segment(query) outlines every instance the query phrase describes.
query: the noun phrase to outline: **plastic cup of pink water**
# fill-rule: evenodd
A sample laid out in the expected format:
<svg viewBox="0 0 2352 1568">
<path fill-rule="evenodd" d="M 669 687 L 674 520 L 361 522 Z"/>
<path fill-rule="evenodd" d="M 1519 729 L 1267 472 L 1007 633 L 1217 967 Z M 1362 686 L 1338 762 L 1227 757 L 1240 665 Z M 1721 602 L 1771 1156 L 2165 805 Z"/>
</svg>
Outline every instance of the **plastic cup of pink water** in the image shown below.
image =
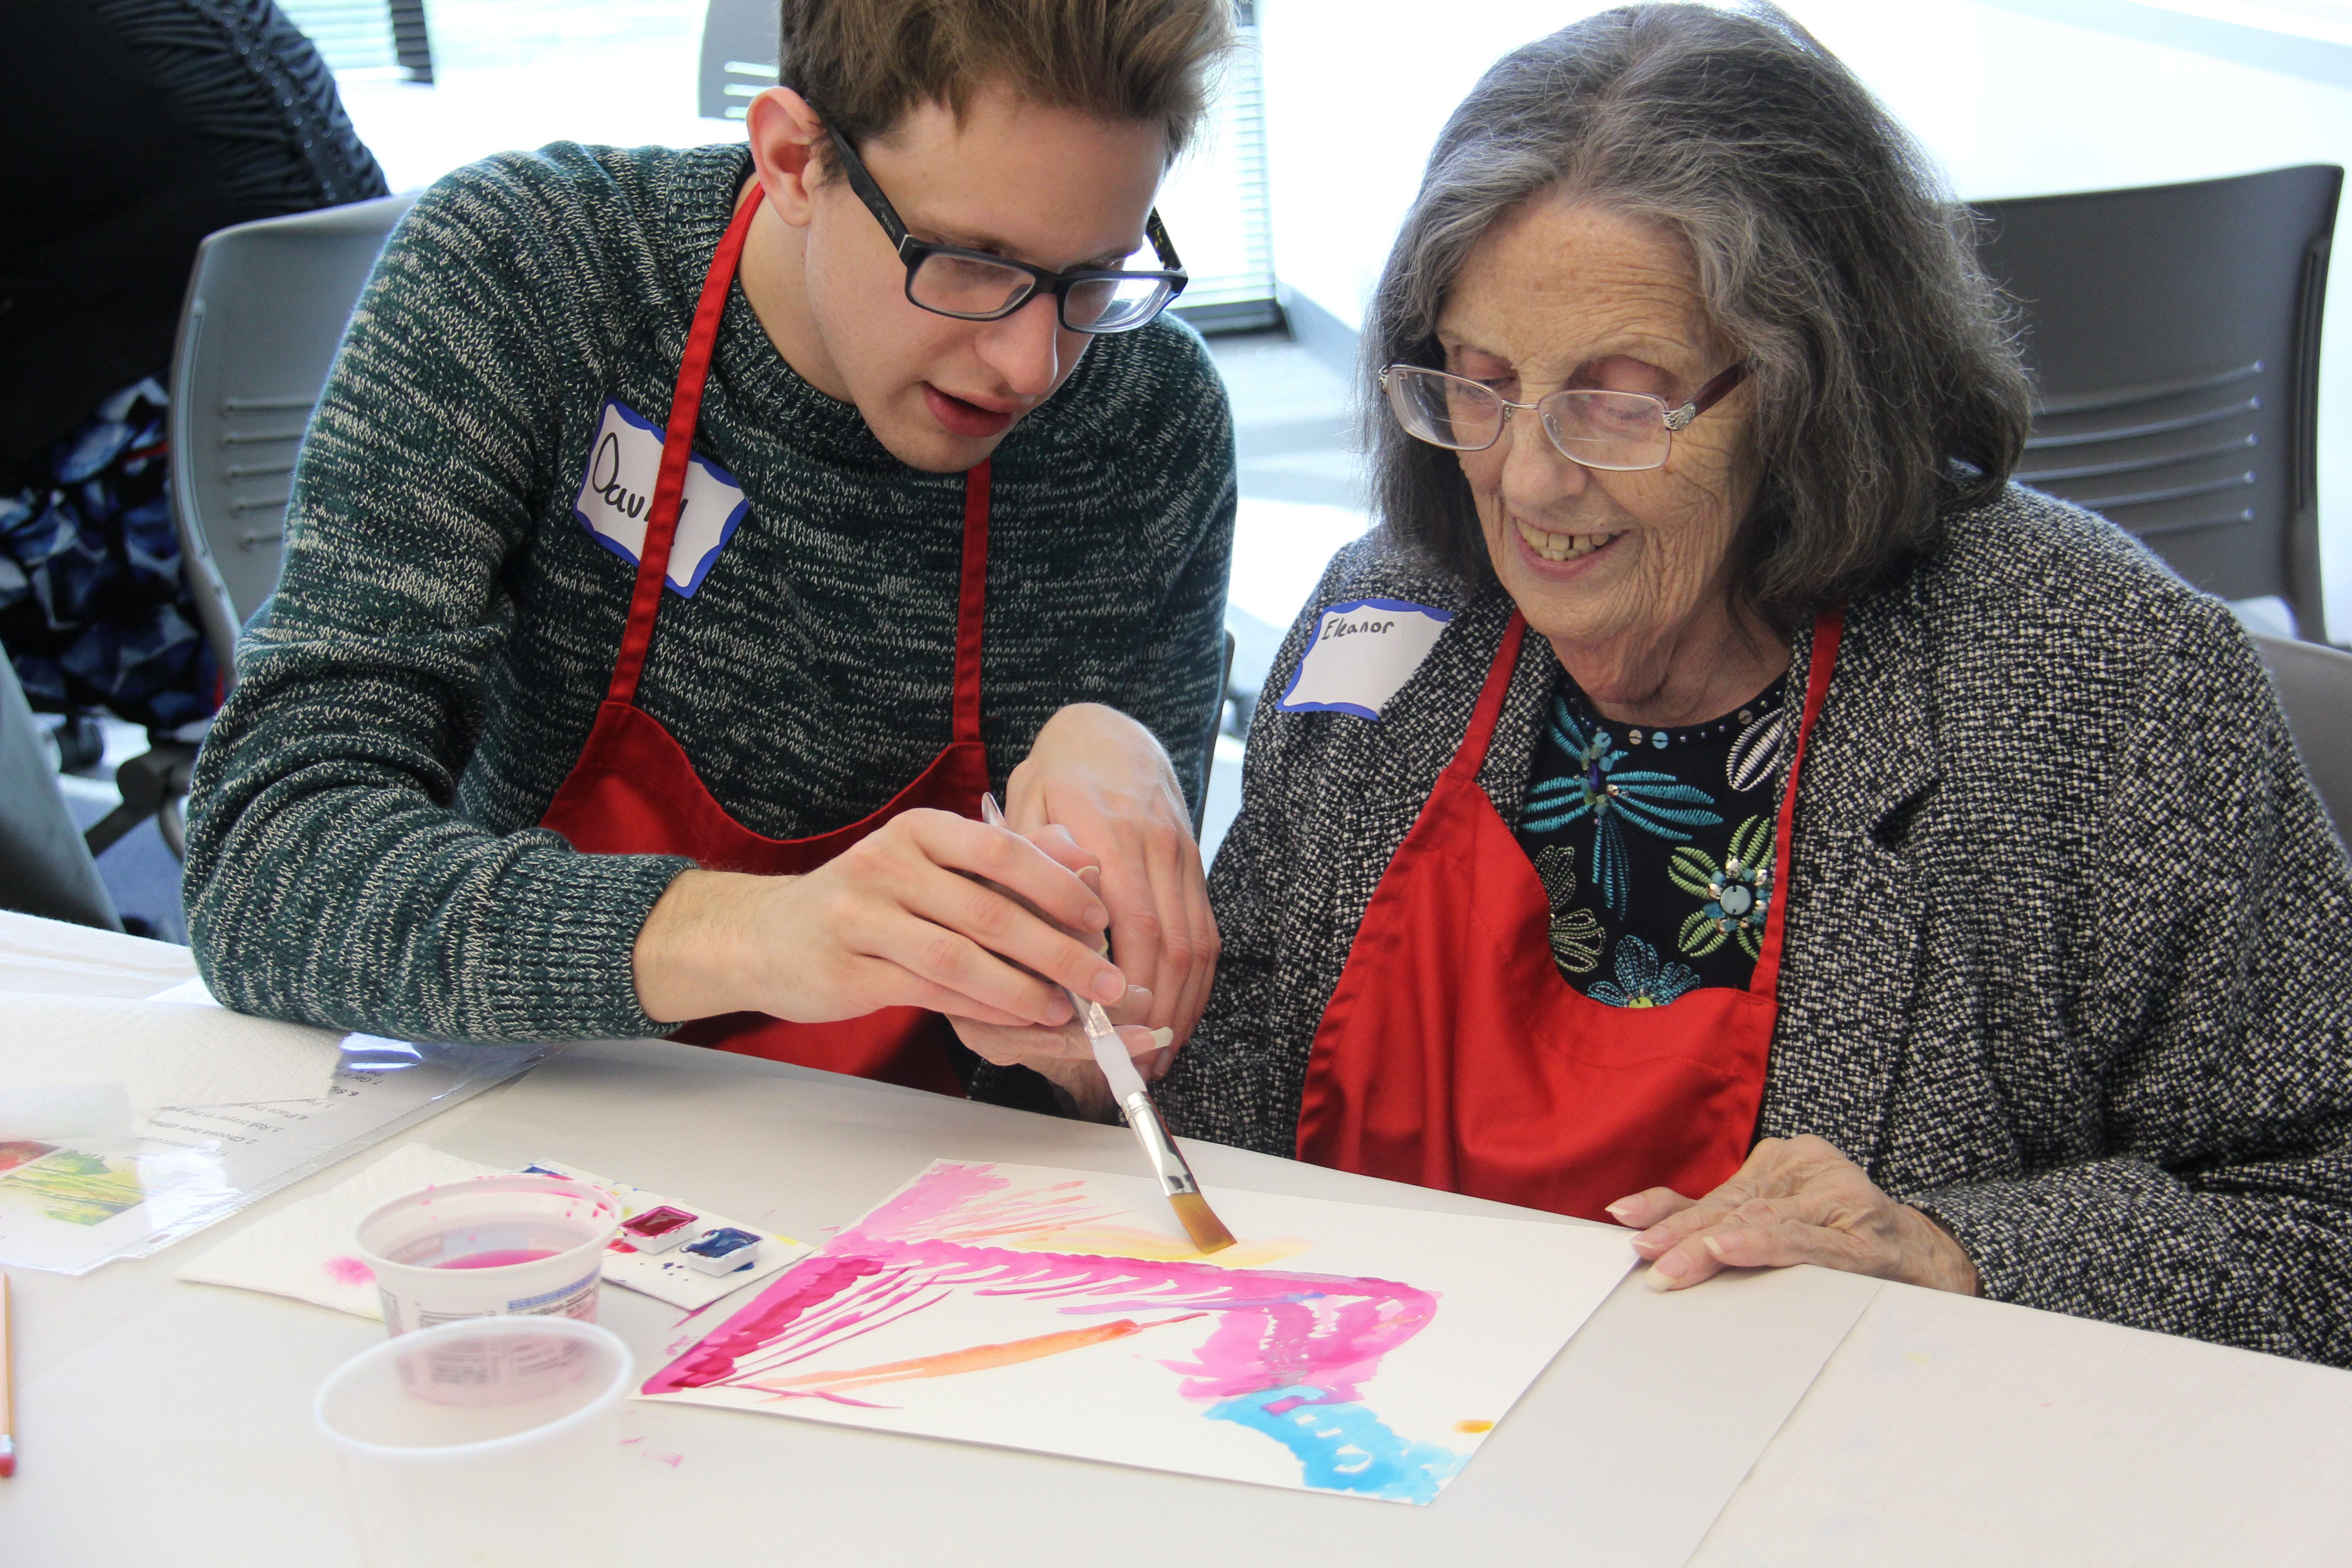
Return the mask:
<svg viewBox="0 0 2352 1568">
<path fill-rule="evenodd" d="M 620 1206 L 610 1195 L 584 1183 L 544 1174 L 512 1174 L 441 1184 L 386 1203 L 362 1218 L 355 1234 L 359 1256 L 374 1272 L 389 1334 L 396 1337 L 467 1319 L 518 1316 L 594 1321 L 604 1258 L 621 1219 Z M 471 1366 L 445 1352 L 438 1375 L 420 1384 L 421 1396 L 459 1404 L 500 1397 L 496 1380 L 515 1371 Z"/>
<path fill-rule="evenodd" d="M 362 1560 L 371 1568 L 530 1568 L 602 1562 L 616 1521 L 621 1400 L 635 1376 L 631 1353 L 610 1331 L 569 1318 L 523 1315 L 453 1322 L 402 1335 L 361 1353 L 327 1378 L 313 1404 L 316 1425 L 337 1451 Z M 482 1369 L 479 1397 L 454 1403 L 436 1391 L 451 1365 Z"/>
</svg>

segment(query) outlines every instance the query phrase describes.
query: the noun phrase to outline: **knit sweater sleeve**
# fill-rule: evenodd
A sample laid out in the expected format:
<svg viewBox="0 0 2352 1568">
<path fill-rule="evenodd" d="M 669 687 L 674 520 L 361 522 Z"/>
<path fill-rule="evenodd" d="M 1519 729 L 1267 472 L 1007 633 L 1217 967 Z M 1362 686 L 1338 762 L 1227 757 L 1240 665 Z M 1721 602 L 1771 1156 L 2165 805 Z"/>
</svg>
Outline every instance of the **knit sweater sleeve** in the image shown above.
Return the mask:
<svg viewBox="0 0 2352 1568">
<path fill-rule="evenodd" d="M 1986 1293 L 1998 1300 L 2342 1365 L 2352 1365 L 2352 1045 L 2344 1021 L 2352 1016 L 2352 869 L 2304 774 L 2266 679 L 2247 639 L 2216 603 L 2151 651 L 2130 743 L 2114 758 L 2097 884 L 2105 910 L 2090 940 L 2095 961 L 2076 1025 L 2103 1062 L 2101 1102 L 2082 1109 L 2104 1126 L 2102 1156 L 2015 1178 L 1901 1194 L 1948 1226 L 1975 1262 Z"/>
<path fill-rule="evenodd" d="M 303 447 L 293 487 L 282 580 L 240 642 L 239 679 L 203 749 L 192 795 L 185 898 L 194 951 L 209 986 L 236 1009 L 410 1037 L 457 1040 L 638 1036 L 661 1032 L 636 1004 L 631 961 L 634 939 L 655 900 L 688 862 L 670 858 L 581 855 L 543 829 L 493 836 L 464 819 L 452 805 L 484 715 L 483 677 L 514 619 L 503 568 L 529 544 L 532 494 L 551 480 L 556 375 L 537 302 L 562 294 L 541 275 L 554 215 L 537 210 L 525 157 L 519 155 L 450 175 L 422 198 L 390 240 L 353 317 Z"/>
</svg>

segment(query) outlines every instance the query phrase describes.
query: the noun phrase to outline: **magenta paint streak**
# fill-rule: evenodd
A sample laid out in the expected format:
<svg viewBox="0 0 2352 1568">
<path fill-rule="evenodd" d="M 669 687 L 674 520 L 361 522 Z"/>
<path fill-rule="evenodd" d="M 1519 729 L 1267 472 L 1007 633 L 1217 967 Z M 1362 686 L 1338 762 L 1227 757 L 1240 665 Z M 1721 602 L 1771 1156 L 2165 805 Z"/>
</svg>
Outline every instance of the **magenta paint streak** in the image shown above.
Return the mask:
<svg viewBox="0 0 2352 1568">
<path fill-rule="evenodd" d="M 326 1260 L 323 1267 L 330 1279 L 339 1285 L 349 1287 L 362 1287 L 373 1283 L 375 1278 L 372 1267 L 358 1258 L 339 1255 Z"/>
<path fill-rule="evenodd" d="M 1060 1314 L 1094 1317 L 1186 1308 L 1213 1315 L 1214 1325 L 1190 1357 L 1165 1361 L 1186 1397 L 1212 1402 L 1287 1386 L 1318 1390 L 1315 1403 L 1355 1401 L 1384 1355 L 1409 1341 L 1435 1313 L 1433 1294 L 1396 1281 L 1282 1270 L 1229 1270 L 1204 1264 L 1018 1250 L 976 1243 L 1116 1216 L 1088 1204 L 1078 1183 L 1015 1194 L 990 1165 L 962 1165 L 932 1172 L 783 1275 L 691 1350 L 644 1384 L 645 1394 L 753 1382 L 944 1301 L 960 1290 L 1055 1302 Z M 1307 1402 L 1304 1395 L 1281 1401 L 1276 1415 Z"/>
<path fill-rule="evenodd" d="M 537 1261 L 556 1255 L 556 1248 L 503 1248 L 485 1250 L 442 1260 L 431 1266 L 440 1269 L 477 1269 L 506 1267 Z"/>
</svg>

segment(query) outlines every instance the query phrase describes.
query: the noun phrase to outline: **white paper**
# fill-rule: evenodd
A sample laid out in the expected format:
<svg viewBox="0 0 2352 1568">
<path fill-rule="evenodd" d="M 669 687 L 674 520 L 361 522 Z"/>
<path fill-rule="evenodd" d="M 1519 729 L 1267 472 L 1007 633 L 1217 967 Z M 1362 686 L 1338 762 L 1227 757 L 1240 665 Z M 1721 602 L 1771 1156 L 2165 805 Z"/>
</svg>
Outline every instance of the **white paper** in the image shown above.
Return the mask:
<svg viewBox="0 0 2352 1568">
<path fill-rule="evenodd" d="M 8 998 L 5 1032 L 0 1032 L 0 1087 L 28 1088 L 105 1082 L 122 1083 L 135 1110 L 142 1113 L 164 1106 L 214 1106 L 321 1097 L 341 1064 L 339 1033 L 205 1008 L 113 998 L 22 994 Z"/>
<path fill-rule="evenodd" d="M 372 1272 L 357 1254 L 354 1232 L 360 1220 L 379 1205 L 423 1188 L 509 1173 L 414 1142 L 394 1151 L 334 1187 L 267 1216 L 197 1257 L 177 1271 L 177 1279 L 287 1296 L 380 1321 L 383 1312 Z M 761 1235 L 761 1256 L 756 1263 L 733 1274 L 714 1277 L 687 1267 L 676 1253 L 637 1254 L 618 1243 L 604 1260 L 604 1279 L 688 1310 L 698 1309 L 779 1271 L 812 1250 L 803 1244 L 715 1214 L 697 1211 L 704 1226 L 731 1226 Z M 539 1162 L 527 1168 L 571 1177 L 611 1193 L 623 1206 L 623 1218 L 664 1204 L 693 1207 L 571 1166 Z"/>
<path fill-rule="evenodd" d="M 1398 1210 L 1220 1189 L 1209 1195 L 1239 1243 L 1204 1258 L 1184 1239 L 1155 1183 L 1024 1166 L 938 1163 L 774 1283 L 644 1385 L 643 1396 L 996 1445 L 1263 1484 L 1415 1503 L 1430 1502 L 1632 1265 L 1623 1236 L 1590 1227 Z"/>
<path fill-rule="evenodd" d="M 1421 666 L 1453 617 L 1451 611 L 1388 598 L 1347 600 L 1326 607 L 1295 678 L 1276 706 L 1283 711 L 1338 711 L 1377 721 L 1386 704 Z"/>
</svg>

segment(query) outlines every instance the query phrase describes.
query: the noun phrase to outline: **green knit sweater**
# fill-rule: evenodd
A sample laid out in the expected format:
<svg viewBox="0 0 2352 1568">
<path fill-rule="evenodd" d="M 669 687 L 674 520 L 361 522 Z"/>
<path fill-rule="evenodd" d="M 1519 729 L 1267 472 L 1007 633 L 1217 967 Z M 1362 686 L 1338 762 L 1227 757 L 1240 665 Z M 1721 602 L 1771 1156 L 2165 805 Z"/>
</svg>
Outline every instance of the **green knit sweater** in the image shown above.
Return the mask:
<svg viewBox="0 0 2352 1568">
<path fill-rule="evenodd" d="M 426 193 L 393 237 L 360 303 L 306 439 L 295 478 L 280 586 L 241 639 L 237 682 L 200 757 L 192 801 L 184 897 L 195 954 L 208 985 L 232 1008 L 401 1037 L 455 1040 L 621 1037 L 665 1032 L 636 1005 L 630 952 L 650 907 L 688 862 L 674 858 L 582 855 L 537 824 L 587 737 L 624 628 L 635 568 L 588 531 L 572 509 L 607 399 L 665 424 L 691 313 L 749 160 L 740 146 L 617 151 L 559 144 L 459 170 Z M 636 701 L 677 737 L 721 806 L 760 834 L 792 838 L 836 828 L 880 807 L 949 742 L 964 480 L 897 462 L 854 410 L 804 384 L 773 349 L 738 287 L 729 302 L 700 413 L 696 449 L 740 482 L 750 508 L 691 598 L 666 590 Z M 1214 698 L 1235 491 L 1229 411 L 1198 336 L 1171 321 L 1096 342 L 1064 386 L 1006 437 L 994 456 L 982 728 L 999 787 L 1052 712 L 1073 701 L 1106 702 L 1149 725 L 1197 790 Z"/>
</svg>

